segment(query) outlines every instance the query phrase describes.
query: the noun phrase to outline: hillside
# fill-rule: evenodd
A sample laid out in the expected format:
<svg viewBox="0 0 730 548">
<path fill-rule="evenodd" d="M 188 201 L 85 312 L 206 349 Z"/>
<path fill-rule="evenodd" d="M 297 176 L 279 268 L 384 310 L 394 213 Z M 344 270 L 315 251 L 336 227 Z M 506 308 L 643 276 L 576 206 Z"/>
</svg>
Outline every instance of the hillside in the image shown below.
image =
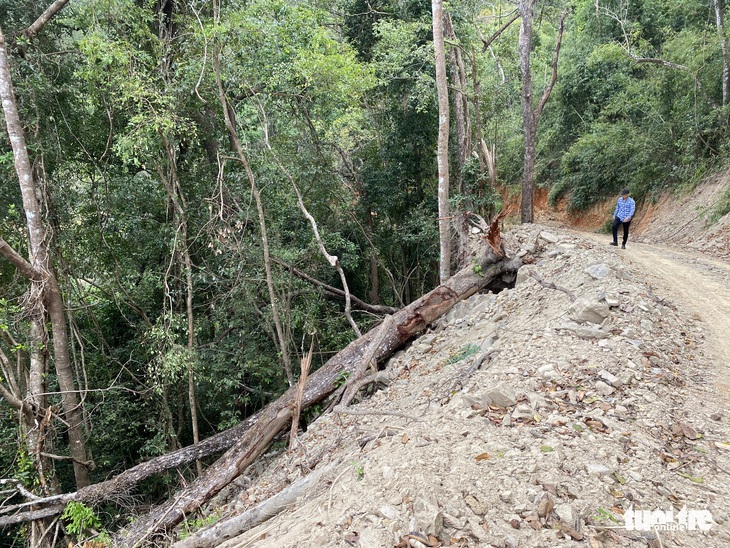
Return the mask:
<svg viewBox="0 0 730 548">
<path fill-rule="evenodd" d="M 668 200 L 640 211 L 636 234 L 625 251 L 610 247 L 607 236 L 541 224 L 512 227 L 506 238 L 508 251 L 525 258 L 514 287 L 495 294 L 479 294 L 462 303 L 384 365 L 384 382 L 374 394 L 352 407 L 352 414 L 326 414 L 309 426 L 294 452 L 272 451 L 207 509 L 220 523 L 187 539 L 189 546 L 261 547 L 390 546 L 653 546 L 718 547 L 730 545 L 730 345 L 730 274 L 727 217 L 710 229 L 680 216 L 708 206 L 709 184 L 682 201 Z M 224 542 L 234 524 L 274 494 L 295 491 L 301 495 L 267 521 Z M 554 224 L 558 216 L 545 212 L 540 222 Z M 659 528 L 645 522 L 653 516 Z"/>
</svg>

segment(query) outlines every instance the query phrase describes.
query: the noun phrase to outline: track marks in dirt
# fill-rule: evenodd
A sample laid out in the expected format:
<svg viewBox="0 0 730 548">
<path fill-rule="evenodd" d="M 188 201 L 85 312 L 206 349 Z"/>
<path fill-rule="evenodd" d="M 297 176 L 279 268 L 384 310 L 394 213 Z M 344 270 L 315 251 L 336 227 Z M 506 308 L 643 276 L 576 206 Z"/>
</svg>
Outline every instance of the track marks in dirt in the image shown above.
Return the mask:
<svg viewBox="0 0 730 548">
<path fill-rule="evenodd" d="M 712 364 L 712 371 L 718 395 L 730 407 L 730 264 L 677 248 L 669 248 L 645 243 L 629 242 L 627 250 L 616 249 L 616 253 L 625 264 L 632 266 L 637 275 L 646 275 L 648 281 L 654 285 L 661 297 L 686 310 L 688 317 L 701 321 L 705 330 L 705 351 Z M 582 234 L 599 243 L 608 244 L 610 236 L 591 233 Z"/>
</svg>

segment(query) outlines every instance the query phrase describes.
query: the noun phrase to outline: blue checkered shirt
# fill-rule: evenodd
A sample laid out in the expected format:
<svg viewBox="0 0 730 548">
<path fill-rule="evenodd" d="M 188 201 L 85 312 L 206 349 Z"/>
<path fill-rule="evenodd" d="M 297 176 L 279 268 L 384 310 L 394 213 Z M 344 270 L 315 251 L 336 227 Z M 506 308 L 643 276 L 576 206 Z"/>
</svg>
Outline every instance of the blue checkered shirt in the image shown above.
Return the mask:
<svg viewBox="0 0 730 548">
<path fill-rule="evenodd" d="M 634 215 L 635 209 L 635 201 L 629 197 L 626 199 L 619 198 L 617 202 L 616 208 L 614 213 L 614 217 L 618 217 L 623 222 L 628 216 L 629 222 Z"/>
</svg>

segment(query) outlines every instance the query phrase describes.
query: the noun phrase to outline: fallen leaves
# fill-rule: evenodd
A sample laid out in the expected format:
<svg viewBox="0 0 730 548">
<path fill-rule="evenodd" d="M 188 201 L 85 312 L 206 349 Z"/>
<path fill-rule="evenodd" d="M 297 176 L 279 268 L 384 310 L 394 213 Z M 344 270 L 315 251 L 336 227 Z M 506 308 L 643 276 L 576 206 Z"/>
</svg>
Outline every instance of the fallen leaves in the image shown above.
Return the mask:
<svg viewBox="0 0 730 548">
<path fill-rule="evenodd" d="M 410 541 L 415 540 L 428 547 L 433 548 L 442 546 L 441 540 L 432 535 L 427 535 L 423 533 L 413 531 L 404 536 L 400 539 L 399 543 L 394 546 L 394 548 L 410 548 L 412 545 Z"/>
<path fill-rule="evenodd" d="M 672 427 L 672 433 L 676 436 L 683 436 L 688 439 L 693 440 L 701 438 L 701 436 L 691 425 L 681 422 L 677 422 Z"/>
</svg>

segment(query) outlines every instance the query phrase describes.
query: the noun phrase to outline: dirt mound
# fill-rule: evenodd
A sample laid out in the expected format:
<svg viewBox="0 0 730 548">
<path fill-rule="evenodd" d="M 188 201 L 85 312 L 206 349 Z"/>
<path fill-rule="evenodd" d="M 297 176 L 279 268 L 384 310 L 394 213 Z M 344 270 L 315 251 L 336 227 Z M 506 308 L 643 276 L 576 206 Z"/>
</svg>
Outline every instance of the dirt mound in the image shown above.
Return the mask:
<svg viewBox="0 0 730 548">
<path fill-rule="evenodd" d="M 659 244 L 679 244 L 707 255 L 726 259 L 730 259 L 730 213 L 717 220 L 713 219 L 718 204 L 730 188 L 730 174 L 723 173 L 708 180 L 693 191 L 683 196 L 664 195 L 655 203 L 644 206 L 638 225 L 638 234 L 644 241 Z"/>
<path fill-rule="evenodd" d="M 590 546 L 680 546 L 701 548 L 730 545 L 730 421 L 727 394 L 717 390 L 727 378 L 728 348 L 718 343 L 713 319 L 730 316 L 730 269 L 727 264 L 667 255 L 662 248 L 632 243 L 626 252 L 607 246 L 602 236 L 536 225 L 513 227 L 507 239 L 510 253 L 525 257 L 515 287 L 496 294 L 479 294 L 460 304 L 416 341 L 385 364 L 386 384 L 345 414 L 327 414 L 312 424 L 293 453 L 280 450 L 267 455 L 208 509 L 232 522 L 276 493 L 295 490 L 305 476 L 321 470 L 317 483 L 295 496 L 296 502 L 263 524 L 218 545 L 227 547 L 428 546 L 570 546 L 587 540 Z M 697 295 L 681 292 L 671 278 L 680 271 L 668 267 L 649 270 L 660 258 L 691 269 L 697 287 L 716 287 L 717 315 L 705 315 Z"/>
</svg>

